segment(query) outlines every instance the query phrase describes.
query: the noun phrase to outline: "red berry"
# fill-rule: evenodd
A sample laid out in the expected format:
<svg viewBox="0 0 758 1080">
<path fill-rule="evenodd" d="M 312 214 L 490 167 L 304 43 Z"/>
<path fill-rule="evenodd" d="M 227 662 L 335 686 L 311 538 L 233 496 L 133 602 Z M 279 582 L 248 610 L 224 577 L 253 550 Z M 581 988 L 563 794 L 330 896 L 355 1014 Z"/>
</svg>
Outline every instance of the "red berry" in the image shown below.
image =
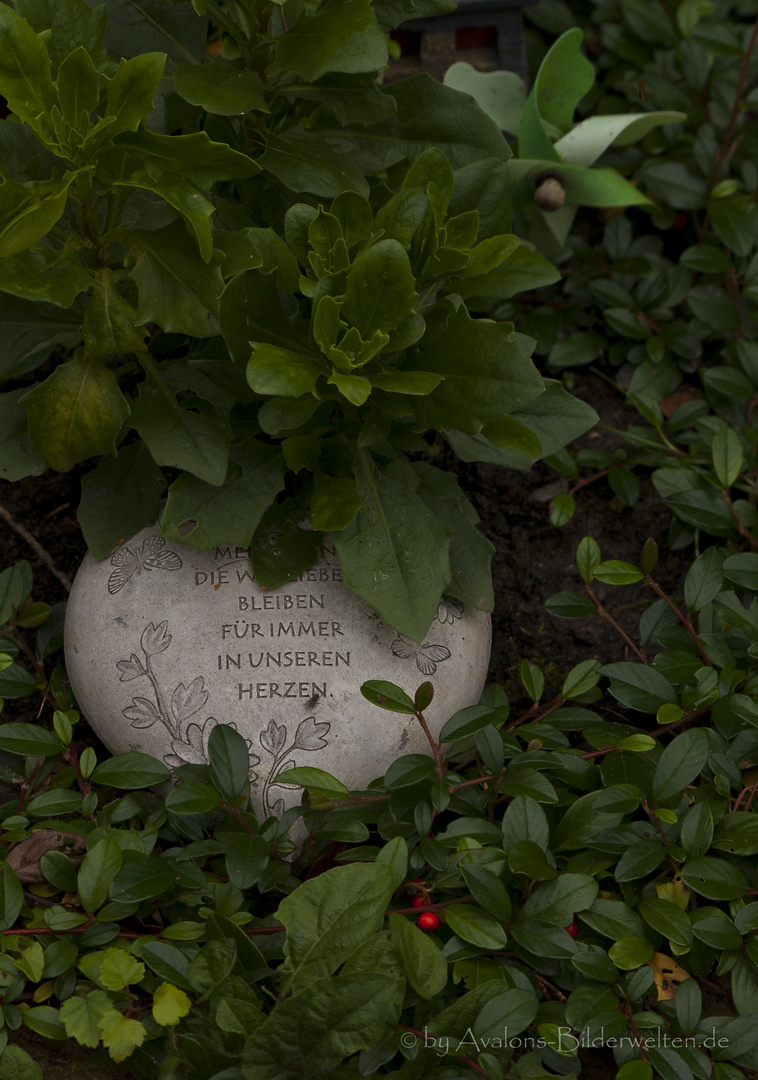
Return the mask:
<svg viewBox="0 0 758 1080">
<path fill-rule="evenodd" d="M 412 906 L 415 908 L 428 907 L 428 898 L 424 895 L 418 894 L 413 897 L 412 902 Z"/>
<path fill-rule="evenodd" d="M 672 229 L 681 229 L 685 227 L 688 223 L 687 215 L 680 211 L 676 215 L 674 220 L 671 226 Z"/>
<path fill-rule="evenodd" d="M 578 924 L 575 919 L 570 925 L 565 927 L 566 932 L 573 937 L 577 936 L 579 928 Z"/>
<path fill-rule="evenodd" d="M 433 912 L 426 911 L 421 914 L 417 920 L 417 924 L 420 929 L 427 931 L 431 931 L 436 930 L 439 926 L 439 917 Z"/>
</svg>

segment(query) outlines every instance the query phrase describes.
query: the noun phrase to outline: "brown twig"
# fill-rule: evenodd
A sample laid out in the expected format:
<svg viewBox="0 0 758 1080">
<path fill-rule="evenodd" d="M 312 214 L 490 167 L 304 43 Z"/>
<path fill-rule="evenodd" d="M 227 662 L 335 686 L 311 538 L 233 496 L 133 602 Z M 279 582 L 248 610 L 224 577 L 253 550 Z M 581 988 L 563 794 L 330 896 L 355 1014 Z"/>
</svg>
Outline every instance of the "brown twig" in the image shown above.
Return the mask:
<svg viewBox="0 0 758 1080">
<path fill-rule="evenodd" d="M 727 124 L 727 128 L 718 153 L 711 186 L 715 186 L 718 181 L 722 165 L 726 156 L 740 109 L 744 85 L 750 61 L 758 36 L 758 19 L 756 19 L 748 46 L 743 56 L 732 110 Z"/>
<path fill-rule="evenodd" d="M 721 495 L 731 512 L 738 530 L 743 537 L 750 542 L 753 547 L 758 548 L 758 541 L 747 528 L 738 515 L 732 501 L 728 491 L 722 488 Z"/>
<path fill-rule="evenodd" d="M 631 649 L 639 658 L 643 664 L 648 665 L 648 660 L 644 654 L 634 643 L 618 623 L 605 608 L 603 604 L 597 597 L 589 584 L 585 584 L 586 590 L 598 613 L 602 617 L 609 621 L 626 642 Z"/>
<path fill-rule="evenodd" d="M 34 552 L 66 589 L 70 593 L 72 586 L 72 582 L 57 566 L 49 554 L 32 534 L 22 525 L 14 519 L 4 506 L 0 503 L 0 515 L 32 548 Z"/>
<path fill-rule="evenodd" d="M 691 622 L 679 609 L 668 596 L 665 592 L 651 576 L 647 574 L 644 579 L 646 584 L 653 589 L 656 594 L 663 599 L 689 633 L 697 647 L 705 664 L 712 667 L 711 662 L 708 657 Z"/>
</svg>

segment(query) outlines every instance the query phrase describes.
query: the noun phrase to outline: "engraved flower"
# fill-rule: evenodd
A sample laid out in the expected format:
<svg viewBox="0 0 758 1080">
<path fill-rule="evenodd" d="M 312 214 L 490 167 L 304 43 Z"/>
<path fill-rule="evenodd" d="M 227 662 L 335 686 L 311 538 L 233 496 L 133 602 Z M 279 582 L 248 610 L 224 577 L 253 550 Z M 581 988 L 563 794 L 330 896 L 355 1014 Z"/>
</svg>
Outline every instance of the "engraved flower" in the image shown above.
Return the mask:
<svg viewBox="0 0 758 1080">
<path fill-rule="evenodd" d="M 147 656 L 155 655 L 167 649 L 170 644 L 172 639 L 172 635 L 168 633 L 168 622 L 165 620 L 156 627 L 152 623 L 145 627 L 141 637 L 141 646 Z"/>
<path fill-rule="evenodd" d="M 148 728 L 161 719 L 160 713 L 152 701 L 144 697 L 133 697 L 132 705 L 121 711 L 126 718 L 132 721 L 131 727 L 143 729 Z"/>
<path fill-rule="evenodd" d="M 195 714 L 204 706 L 208 698 L 208 692 L 204 687 L 204 680 L 203 676 L 197 676 L 187 688 L 182 682 L 177 686 L 171 697 L 171 710 L 176 720 L 180 722 Z"/>
<path fill-rule="evenodd" d="M 294 750 L 298 749 L 312 751 L 320 749 L 328 745 L 325 736 L 329 733 L 331 725 L 327 722 L 316 722 L 315 717 L 311 716 L 302 720 L 296 731 L 295 740 L 291 749 Z"/>
<path fill-rule="evenodd" d="M 266 729 L 260 733 L 259 739 L 262 747 L 276 758 L 284 746 L 287 735 L 287 728 L 283 725 L 278 725 L 274 719 L 270 719 Z"/>
<path fill-rule="evenodd" d="M 120 682 L 129 681 L 143 675 L 147 674 L 146 670 L 139 659 L 136 654 L 132 654 L 129 660 L 122 660 L 117 662 L 116 666 L 121 671 Z"/>
</svg>

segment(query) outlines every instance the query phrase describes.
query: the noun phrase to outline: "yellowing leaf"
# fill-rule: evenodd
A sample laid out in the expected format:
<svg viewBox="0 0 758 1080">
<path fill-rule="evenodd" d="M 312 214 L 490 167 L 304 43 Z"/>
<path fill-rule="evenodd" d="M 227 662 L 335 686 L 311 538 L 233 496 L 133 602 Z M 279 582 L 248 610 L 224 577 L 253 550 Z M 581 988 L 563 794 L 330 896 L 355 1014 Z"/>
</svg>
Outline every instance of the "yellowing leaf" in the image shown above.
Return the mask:
<svg viewBox="0 0 758 1080">
<path fill-rule="evenodd" d="M 673 903 L 683 910 L 687 909 L 689 902 L 691 891 L 684 883 L 680 875 L 677 874 L 672 881 L 656 886 L 656 891 L 659 898 Z"/>
<path fill-rule="evenodd" d="M 105 951 L 100 962 L 100 968 L 97 979 L 100 984 L 110 990 L 115 991 L 121 990 L 125 986 L 138 984 L 144 976 L 145 970 L 145 965 L 138 961 L 123 949 L 115 947 Z"/>
<path fill-rule="evenodd" d="M 191 1007 L 191 1001 L 184 991 L 171 984 L 164 982 L 155 990 L 152 1010 L 154 1019 L 160 1026 L 172 1026 L 178 1023 L 180 1019 L 188 1013 Z"/>
<path fill-rule="evenodd" d="M 103 1044 L 109 1051 L 110 1055 L 114 1061 L 119 1062 L 124 1060 L 133 1053 L 134 1049 L 142 1045 L 146 1034 L 145 1028 L 139 1021 L 128 1019 L 114 1009 L 110 1009 L 99 1022 L 98 1026 L 102 1034 Z"/>
<path fill-rule="evenodd" d="M 655 981 L 658 993 L 658 1000 L 673 1000 L 681 983 L 685 980 L 690 978 L 689 974 L 670 957 L 657 951 L 650 960 L 645 962 L 654 969 Z"/>
</svg>

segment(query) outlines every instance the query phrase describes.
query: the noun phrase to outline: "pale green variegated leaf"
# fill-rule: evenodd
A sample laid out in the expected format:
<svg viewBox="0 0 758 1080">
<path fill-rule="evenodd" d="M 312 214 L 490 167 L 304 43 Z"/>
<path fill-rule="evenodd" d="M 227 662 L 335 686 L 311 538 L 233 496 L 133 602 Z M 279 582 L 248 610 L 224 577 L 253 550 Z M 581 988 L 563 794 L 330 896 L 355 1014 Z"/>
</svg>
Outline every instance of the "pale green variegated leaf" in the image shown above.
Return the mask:
<svg viewBox="0 0 758 1080">
<path fill-rule="evenodd" d="M 679 123 L 687 119 L 684 113 L 672 111 L 658 111 L 642 114 L 599 115 L 590 117 L 582 121 L 553 145 L 564 163 L 584 167 L 592 165 L 610 145 L 623 146 L 633 144 L 659 125 Z"/>
<path fill-rule="evenodd" d="M 291 71 L 307 81 L 313 81 L 331 72 L 352 73 L 377 72 L 387 64 L 387 39 L 378 24 L 369 0 L 326 0 L 314 12 L 306 8 L 288 32 L 277 38 L 276 68 L 280 71 Z"/>
<path fill-rule="evenodd" d="M 175 221 L 161 229 L 149 230 L 121 230 L 111 235 L 126 244 L 135 260 L 129 275 L 136 281 L 139 291 L 139 301 L 136 318 L 137 326 L 155 322 L 165 331 L 189 334 L 198 337 L 209 337 L 219 333 L 218 314 L 218 300 L 224 285 L 219 265 L 223 257 L 218 253 L 209 265 L 203 262 L 192 239 L 181 222 Z"/>
<path fill-rule="evenodd" d="M 103 558 L 112 552 L 117 545 L 156 521 L 165 484 L 162 472 L 153 460 L 144 442 L 139 441 L 120 449 L 118 457 L 107 459 L 82 478 L 82 493 L 77 515 L 87 546 L 95 558 Z"/>
<path fill-rule="evenodd" d="M 362 598 L 390 625 L 413 640 L 421 641 L 435 616 L 440 597 L 451 580 L 449 555 L 450 531 L 405 483 L 388 479 L 367 465 L 359 479 L 359 490 L 363 505 L 356 517 L 343 531 L 334 534 L 333 541 L 338 552 L 345 584 Z"/>
<path fill-rule="evenodd" d="M 534 433 L 541 444 L 541 456 L 550 456 L 593 427 L 598 420 L 597 414 L 587 403 L 569 394 L 558 381 L 546 379 L 544 393 L 513 414 L 512 418 Z M 506 467 L 527 470 L 534 464 L 535 458 L 512 448 L 497 448 L 482 435 L 471 436 L 458 431 L 447 430 L 445 436 L 460 458 L 465 461 L 486 461 Z"/>
<path fill-rule="evenodd" d="M 431 372 L 444 376 L 444 381 L 427 397 L 413 400 L 419 424 L 439 430 L 452 427 L 475 435 L 488 423 L 515 412 L 543 393 L 543 381 L 533 363 L 524 352 L 518 338 L 512 335 L 510 324 L 473 319 L 462 305 L 441 332 L 434 335 L 427 334 L 406 360 L 405 369 Z"/>
<path fill-rule="evenodd" d="M 78 462 L 96 455 L 116 453 L 115 440 L 130 411 L 114 375 L 101 360 L 81 355 L 58 366 L 50 376 L 25 394 L 21 401 L 29 414 L 29 431 L 38 449 L 47 462 L 58 471 L 66 471 Z"/>
<path fill-rule="evenodd" d="M 650 199 L 613 169 L 607 168 L 589 169 L 556 161 L 531 159 L 512 159 L 509 165 L 514 182 L 525 177 L 536 176 L 548 170 L 558 176 L 565 191 L 567 203 L 573 206 L 582 205 L 600 207 L 639 205 L 650 205 Z M 560 211 L 546 214 L 548 220 L 558 217 Z"/>
<path fill-rule="evenodd" d="M 210 484 L 220 486 L 226 477 L 231 432 L 227 419 L 221 415 L 207 416 L 179 405 L 175 393 L 159 378 L 151 375 L 139 386 L 139 396 L 132 413 L 132 424 L 144 440 L 157 464 L 186 470 Z"/>
<path fill-rule="evenodd" d="M 571 126 L 575 109 L 580 101 L 593 86 L 595 78 L 593 66 L 580 52 L 584 33 L 578 28 L 573 28 L 562 35 L 552 46 L 542 62 L 522 115 L 519 130 L 519 153 L 522 157 L 561 160 L 553 147 L 545 125 L 564 134 Z"/>
<path fill-rule="evenodd" d="M 62 250 L 54 250 L 50 248 L 38 248 L 20 251 L 13 255 L 0 259 L 0 290 L 31 301 L 46 301 L 62 308 L 69 308 L 78 294 L 89 289 L 93 284 L 93 279 L 78 260 L 75 246 L 69 246 Z"/>
<path fill-rule="evenodd" d="M 444 77 L 445 85 L 472 96 L 484 111 L 497 125 L 500 129 L 514 135 L 518 133 L 521 115 L 527 98 L 526 86 L 519 75 L 511 71 L 480 72 L 466 62 L 459 61 L 448 68 Z"/>
<path fill-rule="evenodd" d="M 251 438 L 241 445 L 233 446 L 230 453 L 230 465 L 225 482 L 219 488 L 185 472 L 171 485 L 162 525 L 162 536 L 206 550 L 220 544 L 234 543 L 243 548 L 248 548 L 262 517 L 284 486 L 284 463 L 280 451 Z"/>
<path fill-rule="evenodd" d="M 253 110 L 269 113 L 263 94 L 263 83 L 257 74 L 245 68 L 233 67 L 223 60 L 202 65 L 192 64 L 180 64 L 176 66 L 176 88 L 180 96 L 190 103 L 204 108 L 207 112 L 219 115 L 240 115 Z"/>
</svg>

